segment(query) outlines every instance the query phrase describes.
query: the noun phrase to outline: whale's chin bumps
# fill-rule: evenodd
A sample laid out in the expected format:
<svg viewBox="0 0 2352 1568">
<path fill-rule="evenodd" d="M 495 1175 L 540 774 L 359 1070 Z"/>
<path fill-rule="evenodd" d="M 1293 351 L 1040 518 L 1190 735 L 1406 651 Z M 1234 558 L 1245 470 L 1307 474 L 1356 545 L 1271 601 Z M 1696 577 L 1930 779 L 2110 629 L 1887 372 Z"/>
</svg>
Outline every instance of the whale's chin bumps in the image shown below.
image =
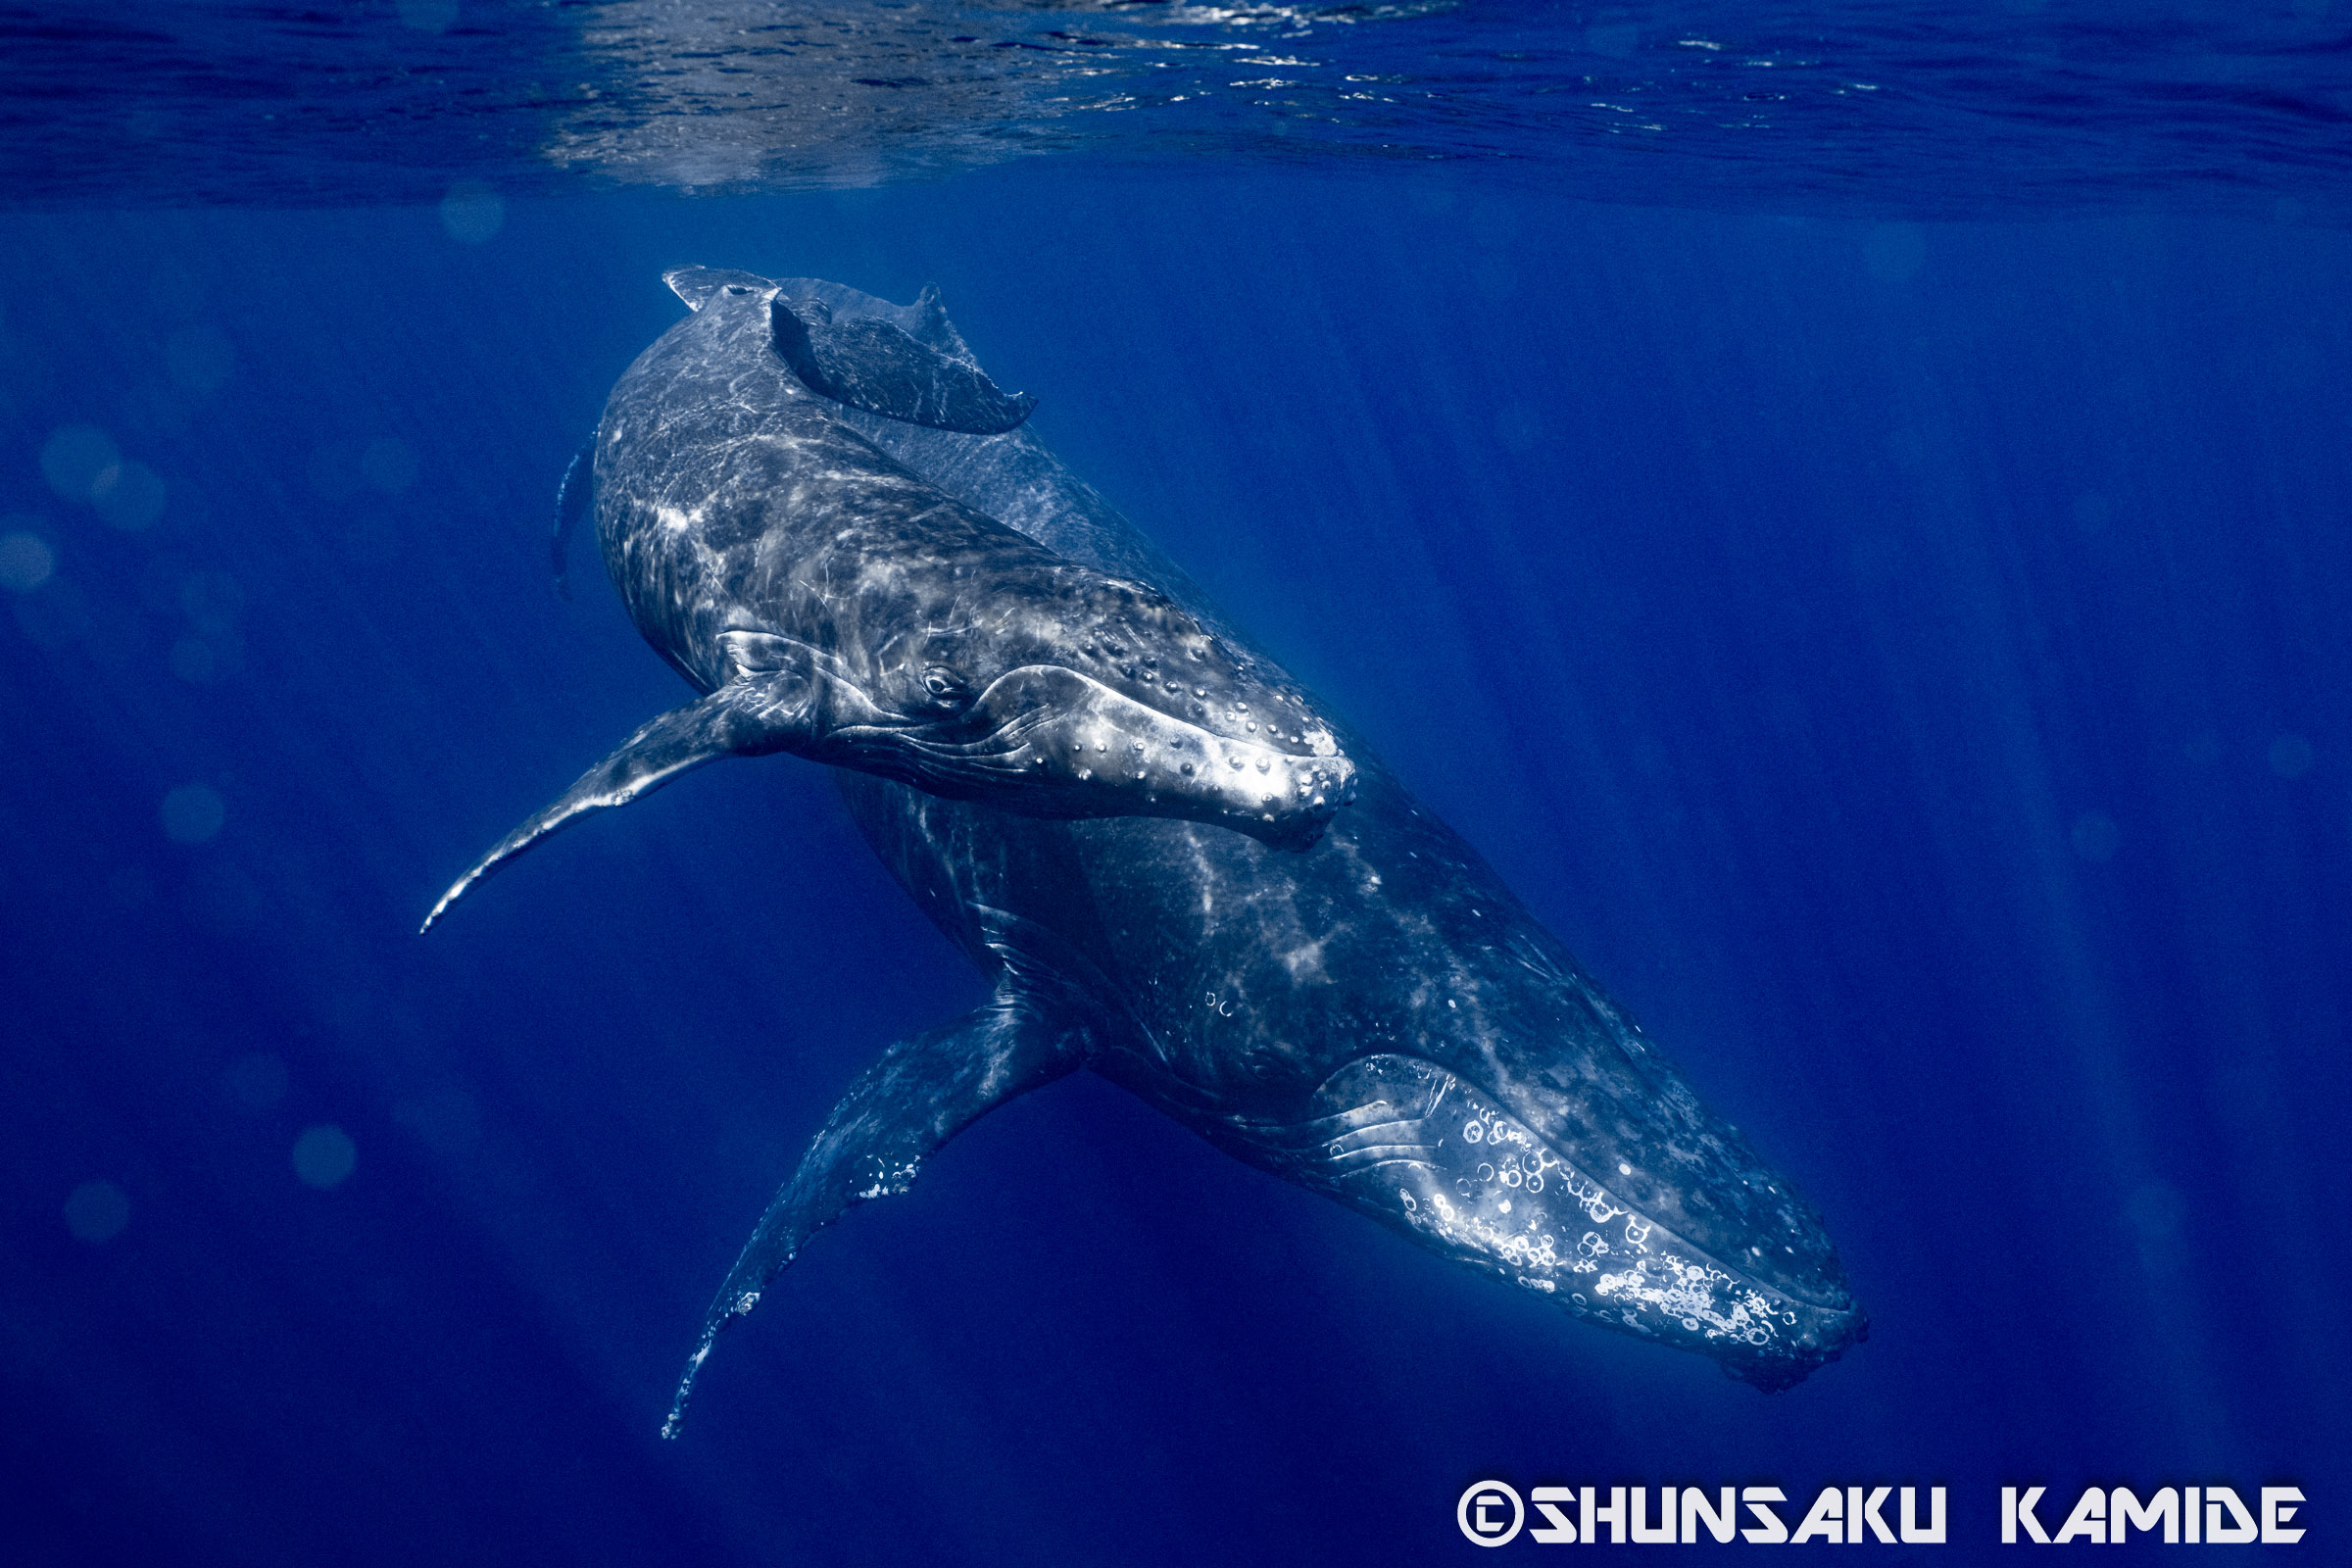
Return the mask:
<svg viewBox="0 0 2352 1568">
<path fill-rule="evenodd" d="M 1301 851 L 1318 841 L 1335 815 L 1354 799 L 1357 770 L 1321 729 L 1302 722 L 1277 739 L 1271 721 L 1258 736 L 1221 734 L 1143 704 L 1080 672 L 1036 665 L 1002 676 L 959 717 L 920 728 L 846 730 L 834 738 L 845 765 L 889 776 L 941 796 L 985 804 L 1019 814 L 1061 819 L 1129 816 L 1177 817 L 1239 832 L 1277 848 Z"/>
</svg>

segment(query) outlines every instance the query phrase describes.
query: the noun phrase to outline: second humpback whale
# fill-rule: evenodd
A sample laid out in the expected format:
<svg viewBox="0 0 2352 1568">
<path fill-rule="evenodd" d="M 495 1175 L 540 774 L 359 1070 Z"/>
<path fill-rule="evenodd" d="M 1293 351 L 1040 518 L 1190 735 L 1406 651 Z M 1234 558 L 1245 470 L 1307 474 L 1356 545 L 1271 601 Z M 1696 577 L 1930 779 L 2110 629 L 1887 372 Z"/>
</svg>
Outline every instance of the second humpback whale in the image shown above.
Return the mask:
<svg viewBox="0 0 2352 1568">
<path fill-rule="evenodd" d="M 652 721 L 487 854 L 433 907 L 428 927 L 480 878 L 583 813 L 623 804 L 715 758 L 786 752 L 1019 812 L 1054 817 L 1142 814 L 1199 817 L 1291 850 L 1309 846 L 1350 795 L 1352 766 L 1294 685 L 1213 636 L 1155 587 L 1062 557 L 949 496 L 888 457 L 846 420 L 853 411 L 887 424 L 983 434 L 1017 427 L 1031 403 L 998 391 L 929 294 L 906 327 L 868 316 L 835 319 L 824 301 L 750 274 L 688 267 L 665 277 L 695 312 L 649 347 L 615 384 L 595 436 L 564 484 L 555 548 L 561 582 L 564 537 L 593 495 L 607 569 L 643 635 L 704 696 Z"/>
<path fill-rule="evenodd" d="M 1432 1250 L 1549 1298 L 1577 1318 L 1711 1356 L 1730 1374 L 1769 1391 L 1792 1385 L 1865 1336 L 1866 1324 L 1819 1217 L 1683 1079 L 1460 838 L 1419 804 L 1357 736 L 1337 735 L 1357 769 L 1358 798 L 1305 854 L 1283 854 L 1203 821 L 1134 816 L 1051 821 L 916 790 L 872 771 L 837 775 L 859 828 L 927 915 L 996 983 L 993 996 L 969 1015 L 897 1043 L 852 1085 L 761 1219 L 714 1300 L 664 1431 L 674 1436 L 692 1384 L 715 1341 L 818 1229 L 860 1200 L 906 1191 L 926 1158 L 983 1113 L 1082 1066 L 1101 1073 L 1244 1160 L 1352 1206 Z M 1264 679 L 1295 693 L 1274 662 L 1220 620 L 1197 587 L 1026 430 L 957 431 L 841 404 L 834 416 L 920 480 L 1072 562 L 1158 589 Z M 932 302 L 900 308 L 828 281 L 756 279 L 758 287 L 822 307 L 829 318 L 954 349 L 961 342 Z M 837 384 L 858 381 L 854 353 Z"/>
</svg>

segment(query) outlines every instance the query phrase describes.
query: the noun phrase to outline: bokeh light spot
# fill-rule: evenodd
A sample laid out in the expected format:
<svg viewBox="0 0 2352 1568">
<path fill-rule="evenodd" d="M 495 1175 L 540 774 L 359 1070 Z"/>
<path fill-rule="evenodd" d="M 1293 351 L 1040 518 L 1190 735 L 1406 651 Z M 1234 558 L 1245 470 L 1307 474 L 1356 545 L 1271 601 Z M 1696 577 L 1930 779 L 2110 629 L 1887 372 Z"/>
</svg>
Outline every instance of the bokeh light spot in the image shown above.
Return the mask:
<svg viewBox="0 0 2352 1568">
<path fill-rule="evenodd" d="M 327 1190 L 338 1186 L 350 1177 L 356 1165 L 356 1145 L 345 1131 L 334 1124 L 318 1124 L 305 1129 L 294 1143 L 291 1158 L 297 1176 L 305 1184 L 318 1190 Z"/>
<path fill-rule="evenodd" d="M 454 183 L 438 207 L 442 222 L 452 237 L 464 244 L 479 246 L 495 236 L 504 225 L 505 203 L 490 186 L 478 181 L 466 180 Z"/>
<path fill-rule="evenodd" d="M 140 531 L 154 524 L 162 516 L 168 497 L 163 479 L 144 464 L 126 460 L 102 469 L 92 480 L 88 497 L 105 522 L 123 531 Z"/>
<path fill-rule="evenodd" d="M 40 465 L 45 479 L 60 496 L 78 502 L 90 500 L 93 485 L 103 471 L 121 465 L 121 453 L 112 438 L 97 426 L 80 423 L 64 425 L 54 432 L 42 449 Z"/>
<path fill-rule="evenodd" d="M 99 1180 L 83 1183 L 73 1190 L 64 1206 L 64 1218 L 70 1233 L 77 1240 L 92 1246 L 101 1245 L 113 1239 L 126 1227 L 129 1216 L 129 1202 L 126 1193 L 118 1185 L 109 1181 Z"/>
<path fill-rule="evenodd" d="M 55 567 L 54 554 L 46 541 L 36 534 L 26 531 L 14 531 L 0 535 L 0 585 L 18 593 L 29 592 L 48 580 Z"/>
<path fill-rule="evenodd" d="M 2316 758 L 2312 743 L 2302 735 L 2289 732 L 2278 735 L 2271 743 L 2268 750 L 2268 760 L 2273 773 L 2283 779 L 2296 779 L 2309 772 L 2314 764 Z"/>
<path fill-rule="evenodd" d="M 160 813 L 165 832 L 173 842 L 185 845 L 203 844 L 217 836 L 224 822 L 225 806 L 218 792 L 203 783 L 189 783 L 174 788 L 165 796 Z"/>
</svg>

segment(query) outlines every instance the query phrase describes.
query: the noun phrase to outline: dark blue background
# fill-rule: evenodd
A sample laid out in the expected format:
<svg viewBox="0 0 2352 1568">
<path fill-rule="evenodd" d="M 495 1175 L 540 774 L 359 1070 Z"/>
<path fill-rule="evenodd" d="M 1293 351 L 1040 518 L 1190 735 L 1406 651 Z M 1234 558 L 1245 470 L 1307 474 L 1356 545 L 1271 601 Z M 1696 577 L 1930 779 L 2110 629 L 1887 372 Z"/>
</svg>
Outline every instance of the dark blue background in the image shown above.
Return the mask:
<svg viewBox="0 0 2352 1568">
<path fill-rule="evenodd" d="M 1582 206 L 1469 177 L 1095 176 L 1069 166 L 834 197 L 516 202 L 486 245 L 456 243 L 432 210 L 0 217 L 0 512 L 54 546 L 56 578 L 0 610 L 0 1548 L 26 1561 L 311 1563 L 1432 1561 L 1471 1556 L 1450 1516 L 1466 1481 L 1949 1485 L 1958 1561 L 1994 1540 L 2000 1484 L 2302 1483 L 2317 1558 L 2346 1531 L 2347 975 L 2352 963 L 2352 241 L 2332 229 L 2153 216 L 1926 228 Z M 551 843 L 419 939 L 432 897 L 486 846 L 684 688 L 636 638 L 583 550 L 578 603 L 551 592 L 542 543 L 556 481 L 620 368 L 679 313 L 658 272 L 688 261 L 832 277 L 901 300 L 933 278 L 999 382 L 1039 394 L 1038 429 L 1389 755 L 1823 1211 L 1876 1325 L 1872 1341 L 1792 1393 L 1766 1398 L 1695 1358 L 1596 1333 L 1242 1166 L 1083 1075 L 991 1116 L 936 1160 L 918 1190 L 828 1231 L 713 1357 L 682 1443 L 654 1435 L 710 1292 L 834 1096 L 888 1040 L 971 1005 L 979 985 L 863 851 L 819 770 L 786 760 L 720 766 Z M 169 488 L 161 521 L 126 533 L 43 482 L 42 445 L 69 422 L 97 423 Z M 288 1151 L 316 1123 L 349 1132 L 357 1171 L 329 1192 L 297 1181 Z M 209 394 L 172 380 L 169 345 L 191 324 L 224 333 L 235 368 Z M 96 1246 L 69 1234 L 68 1195 L 100 1179 L 128 1195 L 127 1227 Z M 172 843 L 160 803 L 193 781 L 226 803 L 216 839 Z M 283 1099 L 235 1093 L 233 1064 L 266 1053 L 288 1067 Z M 387 438 L 415 455 L 415 483 L 387 491 L 358 456 Z M 214 680 L 176 678 L 169 651 L 203 634 Z"/>
</svg>

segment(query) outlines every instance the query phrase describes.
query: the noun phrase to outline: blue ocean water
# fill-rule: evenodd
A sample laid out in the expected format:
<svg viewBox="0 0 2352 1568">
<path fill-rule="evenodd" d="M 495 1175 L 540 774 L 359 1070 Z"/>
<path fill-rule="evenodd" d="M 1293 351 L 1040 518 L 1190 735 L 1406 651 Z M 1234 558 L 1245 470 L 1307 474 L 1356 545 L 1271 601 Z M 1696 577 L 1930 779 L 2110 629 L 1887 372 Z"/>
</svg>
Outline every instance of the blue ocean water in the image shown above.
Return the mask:
<svg viewBox="0 0 2352 1568">
<path fill-rule="evenodd" d="M 2312 1558 L 2345 1539 L 2352 886 L 2352 245 L 2344 223 L 2351 11 L 2335 6 L 1419 10 L 490 8 L 11 9 L 0 243 L 0 949 L 8 981 L 0 1130 L 0 1545 L 23 1562 L 1415 1563 L 1475 1557 L 1453 1515 L 1467 1482 L 1946 1486 L 1955 1562 L 1996 1552 L 2000 1488 L 2163 1485 L 2301 1486 Z M 568 604 L 545 565 L 554 488 L 617 372 L 682 311 L 659 274 L 685 262 L 833 278 L 903 301 L 933 280 L 992 375 L 1040 397 L 1035 428 L 1386 755 L 1822 1212 L 1874 1325 L 1871 1340 L 1789 1393 L 1762 1396 L 1695 1357 L 1597 1332 L 1239 1163 L 1085 1073 L 1007 1106 L 954 1142 L 910 1196 L 865 1206 L 817 1239 L 712 1358 L 681 1441 L 656 1436 L 710 1291 L 827 1107 L 887 1042 L 972 1006 L 982 983 L 885 876 L 818 769 L 784 758 L 717 766 L 549 844 L 422 939 L 418 917 L 474 856 L 681 690 L 582 558 Z"/>
</svg>

